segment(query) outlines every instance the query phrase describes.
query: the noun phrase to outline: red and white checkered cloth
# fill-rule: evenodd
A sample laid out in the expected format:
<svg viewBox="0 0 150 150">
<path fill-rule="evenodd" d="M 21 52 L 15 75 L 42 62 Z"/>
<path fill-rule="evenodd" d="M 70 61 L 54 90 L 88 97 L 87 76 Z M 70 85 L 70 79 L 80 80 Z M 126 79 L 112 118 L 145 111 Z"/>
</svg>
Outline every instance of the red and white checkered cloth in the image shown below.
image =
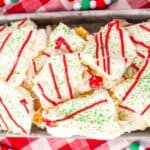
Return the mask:
<svg viewBox="0 0 150 150">
<path fill-rule="evenodd" d="M 108 141 L 104 140 L 83 139 L 74 139 L 56 138 L 43 138 L 45 137 L 37 138 L 14 138 L 11 137 L 7 138 L 0 138 L 0 150 L 6 150 L 10 149 L 17 150 L 120 150 L 127 147 L 134 140 L 123 140 L 117 139 Z"/>
<path fill-rule="evenodd" d="M 67 10 L 71 10 L 73 9 L 73 5 L 75 1 L 78 1 L 80 0 L 74 0 L 74 1 L 70 0 L 22 0 L 18 2 L 10 5 L 6 6 L 3 11 L 4 14 L 19 13 L 33 12 L 37 12 L 42 11 L 42 12 L 55 11 Z"/>
<path fill-rule="evenodd" d="M 65 4 L 60 1 L 62 0 L 22 0 L 18 2 L 10 5 L 9 6 L 5 6 L 7 7 L 3 10 L 3 13 L 7 14 L 14 13 L 21 13 L 30 12 L 45 11 L 63 10 L 68 9 L 63 5 Z"/>
<path fill-rule="evenodd" d="M 32 12 L 36 12 L 43 11 L 41 12 L 52 11 L 71 10 L 72 10 L 73 6 L 73 4 L 74 0 L 21 0 L 18 2 L 5 7 L 3 10 L 3 14 L 21 13 Z M 127 9 L 132 7 L 133 8 L 150 8 L 150 0 L 118 0 L 117 2 L 111 5 L 110 5 L 109 9 Z M 74 1 L 78 1 L 80 0 L 76 0 Z"/>
</svg>

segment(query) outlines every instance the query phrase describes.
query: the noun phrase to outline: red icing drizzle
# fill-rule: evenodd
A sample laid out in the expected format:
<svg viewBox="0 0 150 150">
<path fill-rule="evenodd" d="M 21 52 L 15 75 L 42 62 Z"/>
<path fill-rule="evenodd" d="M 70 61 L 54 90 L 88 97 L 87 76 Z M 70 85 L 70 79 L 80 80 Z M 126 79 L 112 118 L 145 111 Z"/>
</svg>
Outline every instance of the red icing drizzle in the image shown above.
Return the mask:
<svg viewBox="0 0 150 150">
<path fill-rule="evenodd" d="M 56 93 L 59 99 L 62 99 L 62 97 L 59 91 L 59 89 L 57 85 L 56 78 L 55 80 L 55 75 L 53 71 L 52 64 L 50 62 L 49 67 L 49 69 L 53 82 Z"/>
<path fill-rule="evenodd" d="M 67 64 L 66 57 L 67 56 L 63 55 L 63 61 L 65 74 L 68 88 L 71 100 L 73 98 L 73 94 L 71 84 L 69 80 L 69 76 Z"/>
<path fill-rule="evenodd" d="M 131 66 L 131 67 L 137 71 L 139 70 L 139 68 L 136 64 L 132 63 Z"/>
<path fill-rule="evenodd" d="M 143 66 L 139 71 L 137 74 L 137 75 L 133 83 L 129 88 L 125 94 L 122 99 L 122 101 L 124 101 L 132 91 L 140 79 L 140 78 L 142 75 L 142 74 L 147 66 L 149 61 L 149 59 L 146 59 L 146 60 Z M 149 58 L 149 55 L 148 56 Z"/>
<path fill-rule="evenodd" d="M 5 45 L 9 39 L 12 34 L 13 33 L 9 33 L 4 40 L 0 47 L 0 53 L 2 51 Z"/>
<path fill-rule="evenodd" d="M 56 104 L 56 102 L 50 99 L 44 92 L 44 90 L 41 84 L 39 82 L 37 85 L 43 97 L 50 103 L 55 106 Z"/>
<path fill-rule="evenodd" d="M 128 60 L 125 58 L 124 43 L 123 37 L 123 33 L 119 26 L 119 21 L 117 20 L 113 22 L 108 24 L 108 29 L 106 33 L 105 43 L 106 51 L 107 62 L 107 66 L 108 72 L 106 73 L 110 74 L 110 61 L 109 48 L 109 44 L 108 46 L 109 40 L 109 35 L 114 25 L 116 25 L 116 29 L 118 30 L 120 38 L 121 46 L 121 52 L 123 59 L 124 57 L 125 62 Z"/>
<path fill-rule="evenodd" d="M 67 49 L 69 53 L 73 53 L 73 51 L 70 46 L 64 38 L 60 36 L 56 41 L 56 44 L 55 49 L 60 49 L 61 45 L 64 45 L 66 49 Z"/>
<path fill-rule="evenodd" d="M 20 99 L 20 102 L 24 107 L 27 113 L 28 114 L 29 114 L 29 110 L 27 106 L 28 103 L 27 103 L 26 99 L 22 99 L 21 101 Z"/>
<path fill-rule="evenodd" d="M 107 73 L 110 74 L 110 62 L 109 49 L 108 43 L 109 41 L 109 35 L 114 24 L 115 23 L 109 23 L 108 25 L 108 29 L 106 33 L 105 43 L 106 51 L 107 65 Z"/>
<path fill-rule="evenodd" d="M 119 107 L 125 110 L 127 110 L 131 112 L 135 112 L 136 111 L 126 106 L 124 106 L 120 104 Z"/>
<path fill-rule="evenodd" d="M 103 67 L 105 73 L 106 71 L 106 64 L 105 59 L 104 46 L 102 36 L 102 32 L 100 32 L 100 37 L 101 49 L 103 62 Z"/>
<path fill-rule="evenodd" d="M 26 19 L 22 20 L 18 25 L 18 28 L 22 26 L 27 20 L 28 19 Z"/>
<path fill-rule="evenodd" d="M 145 48 L 149 50 L 147 51 L 150 51 L 150 46 L 148 46 L 144 43 L 141 41 L 136 40 L 133 36 L 130 36 L 130 38 L 132 42 Z"/>
<path fill-rule="evenodd" d="M 8 126 L 3 117 L 2 116 L 1 114 L 0 117 L 0 118 L 4 124 L 7 130 L 9 130 Z"/>
<path fill-rule="evenodd" d="M 33 65 L 34 73 L 38 72 L 37 71 L 37 69 L 35 61 L 33 61 Z"/>
<path fill-rule="evenodd" d="M 1 32 L 8 26 L 6 24 L 4 25 L 0 28 L 0 32 Z"/>
<path fill-rule="evenodd" d="M 147 112 L 145 111 L 149 111 L 147 110 L 150 109 L 150 103 L 141 113 L 141 115 L 143 115 Z"/>
<path fill-rule="evenodd" d="M 17 58 L 15 62 L 14 63 L 13 67 L 8 75 L 6 79 L 6 81 L 9 81 L 15 70 L 20 59 L 20 57 L 26 45 L 30 39 L 31 35 L 32 35 L 32 31 L 30 31 L 26 39 L 22 45 L 17 55 Z"/>
<path fill-rule="evenodd" d="M 141 24 L 140 26 L 139 24 L 139 27 L 149 32 L 150 32 L 150 28 L 146 27 L 146 26 Z"/>
<path fill-rule="evenodd" d="M 128 107 L 120 104 L 119 107 L 125 110 L 135 113 L 136 111 L 131 108 Z M 150 103 L 140 114 L 140 115 L 144 115 L 146 112 L 146 110 L 147 112 L 149 108 L 150 110 Z"/>
<path fill-rule="evenodd" d="M 21 126 L 18 124 L 9 111 L 7 107 L 3 102 L 2 98 L 0 98 L 0 103 L 3 107 L 7 113 L 9 117 L 14 123 L 18 128 L 20 128 L 22 132 L 26 133 L 25 129 Z"/>
<path fill-rule="evenodd" d="M 127 58 L 125 58 L 125 48 L 123 47 L 125 47 L 124 43 L 123 32 L 120 27 L 119 25 L 119 21 L 116 21 L 117 24 L 116 27 L 119 33 L 121 44 L 121 52 L 123 59 L 124 57 L 125 62 L 127 62 Z"/>
<path fill-rule="evenodd" d="M 137 56 L 142 57 L 140 58 L 145 59 L 145 57 L 142 53 L 138 52 L 136 52 Z"/>
<path fill-rule="evenodd" d="M 52 120 L 49 120 L 49 123 L 47 119 L 46 120 L 47 125 L 51 125 L 51 123 L 55 123 L 63 121 L 70 119 L 79 114 L 91 108 L 100 104 L 105 103 L 108 101 L 106 100 L 101 100 L 99 101 L 94 103 L 90 105 L 80 109 L 76 111 L 71 114 L 69 114 L 68 116 L 64 116 L 66 117 L 59 119 L 50 121 Z M 43 121 L 45 120 L 44 118 Z"/>
<path fill-rule="evenodd" d="M 95 36 L 96 48 L 96 52 L 95 50 L 96 58 L 97 62 L 96 62 L 99 67 L 99 46 L 98 39 L 98 35 Z"/>
<path fill-rule="evenodd" d="M 46 52 L 43 52 L 42 55 L 49 57 L 52 56 Z"/>
</svg>

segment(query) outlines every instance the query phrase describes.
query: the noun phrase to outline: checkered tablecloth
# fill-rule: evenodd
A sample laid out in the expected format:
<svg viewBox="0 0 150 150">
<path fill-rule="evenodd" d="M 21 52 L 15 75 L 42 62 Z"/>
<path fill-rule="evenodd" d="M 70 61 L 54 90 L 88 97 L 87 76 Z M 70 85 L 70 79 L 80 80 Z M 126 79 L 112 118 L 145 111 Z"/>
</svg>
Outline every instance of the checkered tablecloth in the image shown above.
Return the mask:
<svg viewBox="0 0 150 150">
<path fill-rule="evenodd" d="M 20 0 L 19 2 L 9 5 L 5 7 L 4 6 L 3 12 L 4 14 L 17 13 L 35 12 L 39 12 L 40 11 L 44 12 L 47 11 L 70 10 L 72 9 L 72 4 L 74 0 Z M 150 8 L 150 0 L 116 0 L 117 2 L 114 3 L 107 8 L 109 9 L 121 9 L 138 8 Z M 8 1 L 10 0 L 5 0 Z"/>
<path fill-rule="evenodd" d="M 12 149 L 17 150 L 57 150 L 120 150 L 126 148 L 134 140 L 123 140 L 117 139 L 108 141 L 104 140 L 83 139 L 74 139 L 56 138 L 43 138 L 45 137 L 37 138 L 13 138 L 8 137 L 4 138 L 0 138 L 0 150 Z"/>
<path fill-rule="evenodd" d="M 61 2 L 61 0 L 22 0 L 14 4 L 12 4 L 8 6 L 7 6 L 3 9 L 3 13 L 5 14 L 16 13 L 22 13 L 31 12 L 46 11 L 60 10 L 64 10 L 67 9 Z"/>
</svg>

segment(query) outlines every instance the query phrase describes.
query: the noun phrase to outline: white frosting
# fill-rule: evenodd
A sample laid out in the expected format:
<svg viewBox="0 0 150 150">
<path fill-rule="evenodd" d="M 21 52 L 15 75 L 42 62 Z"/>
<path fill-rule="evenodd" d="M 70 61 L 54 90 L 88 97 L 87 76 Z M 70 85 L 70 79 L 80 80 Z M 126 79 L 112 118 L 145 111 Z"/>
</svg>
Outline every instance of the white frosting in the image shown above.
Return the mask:
<svg viewBox="0 0 150 150">
<path fill-rule="evenodd" d="M 8 75 L 12 69 L 16 61 L 18 56 L 17 56 L 21 47 L 29 34 L 31 30 L 27 27 L 19 29 L 18 29 L 14 31 L 8 40 L 6 44 L 3 48 L 0 56 L 2 60 L 5 59 L 5 61 L 1 62 L 0 65 L 0 78 L 4 80 L 8 77 Z M 22 81 L 26 78 L 26 72 L 28 68 L 31 63 L 32 57 L 32 52 L 31 48 L 35 35 L 35 30 L 33 30 L 30 39 L 24 48 L 14 72 L 9 81 L 13 87 L 20 85 Z M 5 35 L 4 37 L 0 39 L 0 44 L 2 44 L 8 35 Z"/>
</svg>

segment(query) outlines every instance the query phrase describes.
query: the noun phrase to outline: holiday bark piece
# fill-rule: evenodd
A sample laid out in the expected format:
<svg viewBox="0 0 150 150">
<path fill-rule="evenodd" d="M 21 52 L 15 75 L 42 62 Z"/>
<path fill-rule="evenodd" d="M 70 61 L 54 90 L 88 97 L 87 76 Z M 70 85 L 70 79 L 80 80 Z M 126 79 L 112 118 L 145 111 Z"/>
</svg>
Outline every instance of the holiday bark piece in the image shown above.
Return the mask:
<svg viewBox="0 0 150 150">
<path fill-rule="evenodd" d="M 135 45 L 136 47 L 136 56 L 133 62 L 129 68 L 131 71 L 129 72 L 134 72 L 134 76 L 136 72 L 140 69 L 144 62 L 150 50 L 150 39 L 149 41 L 150 33 L 150 23 L 148 22 L 144 22 L 142 23 L 130 26 L 127 27 L 127 31 L 128 30 L 130 34 L 130 38 Z M 130 77 L 130 74 L 129 75 Z"/>
<path fill-rule="evenodd" d="M 69 28 L 69 27 L 62 23 L 60 23 L 52 32 L 50 35 L 49 48 L 49 52 L 52 54 L 69 53 L 78 52 L 82 50 L 85 44 L 85 40 L 78 35 L 76 33 L 74 30 Z"/>
<path fill-rule="evenodd" d="M 33 90 L 37 96 L 38 96 L 41 101 L 43 107 L 46 108 L 51 106 L 55 106 L 58 103 L 68 99 L 71 99 L 83 93 L 91 90 L 91 88 L 89 82 L 90 77 L 88 73 L 87 72 L 87 68 L 82 65 L 79 59 L 78 55 L 72 54 L 62 54 L 64 55 L 51 56 L 47 61 L 43 68 L 33 81 L 34 85 Z"/>
<path fill-rule="evenodd" d="M 139 78 L 140 74 L 139 72 L 137 76 L 135 79 L 129 79 L 122 82 L 117 86 L 113 88 L 114 94 L 121 103 L 121 105 L 123 105 L 125 109 L 129 110 L 131 112 L 135 112 L 141 115 L 143 118 L 147 123 L 150 127 L 150 93 L 150 89 L 149 82 L 150 84 L 150 79 L 145 79 Z"/>
<path fill-rule="evenodd" d="M 87 95 L 83 97 L 76 98 L 63 103 L 51 109 L 47 112 L 43 113 L 43 120 L 45 123 L 47 128 L 47 132 L 52 135 L 55 136 L 61 136 L 65 137 L 76 136 L 76 135 L 81 136 L 85 136 L 91 138 L 106 139 L 110 139 L 118 136 L 122 134 L 123 132 L 117 120 L 116 109 L 114 101 L 113 101 L 109 95 L 106 90 L 100 89 L 102 90 L 94 91 L 91 95 Z"/>
<path fill-rule="evenodd" d="M 83 51 L 81 55 L 81 59 L 82 59 L 84 63 L 88 65 L 93 69 L 100 75 L 105 78 L 109 80 L 115 80 L 121 78 L 127 66 L 129 66 L 132 62 L 135 56 L 136 49 L 134 45 L 130 40 L 128 32 L 124 28 L 120 26 L 120 21 L 118 20 L 114 20 L 107 25 L 98 32 L 94 37 L 90 36 L 88 42 Z"/>
<path fill-rule="evenodd" d="M 20 85 L 22 81 L 26 78 L 26 72 L 28 68 L 31 63 L 32 58 L 33 54 L 32 45 L 34 41 L 35 37 L 36 30 L 32 30 L 29 28 L 28 27 L 24 27 L 24 28 L 17 29 L 12 32 L 9 33 L 0 38 L 0 61 L 1 59 L 0 66 L 0 78 L 10 83 L 11 83 L 12 86 L 16 86 Z"/>
<path fill-rule="evenodd" d="M 12 88 L 8 83 L 1 81 L 0 82 L 0 130 L 14 133 L 23 134 L 29 134 L 31 129 L 32 122 L 33 116 L 33 106 L 32 102 L 33 100 L 31 96 L 25 90 L 21 88 Z"/>
</svg>

